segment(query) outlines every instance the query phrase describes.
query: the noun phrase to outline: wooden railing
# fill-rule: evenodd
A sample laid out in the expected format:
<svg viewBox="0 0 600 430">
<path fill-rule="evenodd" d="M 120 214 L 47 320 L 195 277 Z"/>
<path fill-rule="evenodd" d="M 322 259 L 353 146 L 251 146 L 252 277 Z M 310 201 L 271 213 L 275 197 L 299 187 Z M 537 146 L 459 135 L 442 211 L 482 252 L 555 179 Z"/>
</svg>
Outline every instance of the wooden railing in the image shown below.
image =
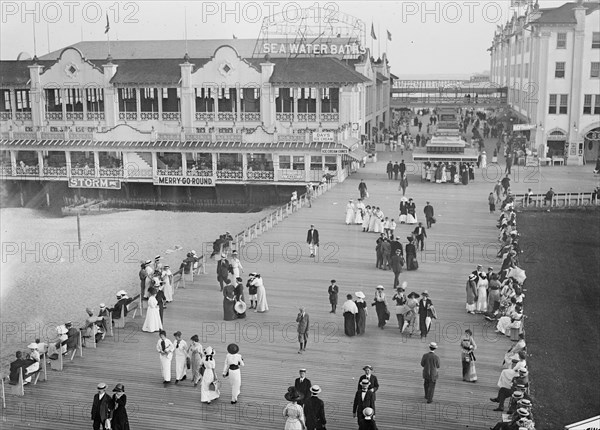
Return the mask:
<svg viewBox="0 0 600 430">
<path fill-rule="evenodd" d="M 235 249 L 239 250 L 248 243 L 257 238 L 277 225 L 293 213 L 306 206 L 309 205 L 309 199 L 307 194 L 302 194 L 295 203 L 291 201 L 279 207 L 262 219 L 248 227 L 243 231 L 235 235 L 233 242 Z M 320 196 L 333 187 L 336 183 L 326 183 L 321 183 L 314 189 L 310 203 L 316 198 Z"/>
<path fill-rule="evenodd" d="M 574 193 L 556 193 L 550 201 L 546 201 L 546 194 L 532 194 L 528 199 L 526 194 L 518 194 L 514 195 L 515 207 L 566 207 L 589 206 L 599 206 L 599 201 L 598 196 L 592 192 L 576 192 Z"/>
</svg>

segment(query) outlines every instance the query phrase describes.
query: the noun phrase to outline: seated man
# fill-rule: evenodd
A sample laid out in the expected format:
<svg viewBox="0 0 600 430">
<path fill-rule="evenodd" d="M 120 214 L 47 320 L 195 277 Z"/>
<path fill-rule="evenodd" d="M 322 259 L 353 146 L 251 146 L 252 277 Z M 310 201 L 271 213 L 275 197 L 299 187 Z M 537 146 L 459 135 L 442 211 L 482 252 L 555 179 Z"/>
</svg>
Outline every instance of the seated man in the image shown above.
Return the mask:
<svg viewBox="0 0 600 430">
<path fill-rule="evenodd" d="M 12 385 L 16 385 L 19 380 L 19 372 L 23 373 L 23 377 L 25 380 L 25 372 L 26 367 L 33 363 L 28 360 L 24 359 L 21 351 L 16 351 L 16 360 L 10 363 L 10 367 L 9 382 Z"/>
<path fill-rule="evenodd" d="M 67 351 L 71 351 L 77 348 L 79 339 L 79 333 L 77 329 L 72 326 L 72 322 L 68 321 L 70 322 L 65 323 L 65 327 L 67 328 L 67 342 L 66 347 Z"/>
<path fill-rule="evenodd" d="M 116 294 L 117 300 L 114 306 L 110 310 L 112 313 L 113 324 L 114 324 L 114 320 L 120 318 L 124 308 L 124 316 L 127 316 L 127 305 L 131 303 L 133 299 L 128 297 L 127 293 L 123 289 Z"/>
<path fill-rule="evenodd" d="M 102 331 L 102 339 L 104 339 L 106 332 L 107 334 L 108 328 L 109 311 L 108 309 L 104 303 L 102 303 L 98 306 L 100 307 L 98 314 L 98 319 L 96 323 L 98 326 Z"/>
<path fill-rule="evenodd" d="M 550 188 L 548 192 L 545 195 L 544 201 L 544 205 L 551 204 L 552 201 L 555 194 L 555 193 L 553 190 L 553 188 Z"/>
<path fill-rule="evenodd" d="M 93 315 L 93 310 L 90 308 L 86 308 L 86 312 L 88 315 L 82 328 L 84 331 L 83 335 L 84 339 L 84 343 L 83 346 L 85 346 L 85 339 L 90 337 L 95 336 L 95 343 L 99 342 L 102 338 L 103 334 L 100 329 L 96 324 L 100 318 Z"/>
<path fill-rule="evenodd" d="M 58 359 L 58 353 L 67 354 L 67 345 L 61 343 L 68 339 L 67 332 L 68 334 L 68 330 L 65 325 L 61 325 L 56 327 L 58 337 L 48 342 L 48 358 L 54 360 Z"/>
</svg>

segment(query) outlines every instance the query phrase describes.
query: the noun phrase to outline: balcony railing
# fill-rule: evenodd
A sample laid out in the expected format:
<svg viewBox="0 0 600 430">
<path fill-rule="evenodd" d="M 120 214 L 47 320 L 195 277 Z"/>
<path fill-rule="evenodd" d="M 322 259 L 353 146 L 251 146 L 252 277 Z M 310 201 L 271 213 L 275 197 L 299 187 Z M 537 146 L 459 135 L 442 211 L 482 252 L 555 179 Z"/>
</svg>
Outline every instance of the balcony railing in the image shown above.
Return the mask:
<svg viewBox="0 0 600 430">
<path fill-rule="evenodd" d="M 211 170 L 204 170 L 188 169 L 187 172 L 187 176 L 207 177 L 212 177 L 213 175 L 213 171 Z"/>
<path fill-rule="evenodd" d="M 218 121 L 234 121 L 236 117 L 235 113 L 231 112 L 218 112 Z"/>
<path fill-rule="evenodd" d="M 21 167 L 23 166 L 17 166 L 16 169 L 16 174 L 19 175 L 39 175 L 39 166 L 27 166 Z"/>
<path fill-rule="evenodd" d="M 321 113 L 321 115 L 320 117 L 322 122 L 338 122 L 339 120 L 339 113 Z"/>
<path fill-rule="evenodd" d="M 217 178 L 223 180 L 239 181 L 243 180 L 243 172 L 240 170 L 217 170 Z"/>
<path fill-rule="evenodd" d="M 82 120 L 84 119 L 84 115 L 83 112 L 67 112 L 66 115 L 66 119 L 69 120 Z"/>
<path fill-rule="evenodd" d="M 89 167 L 85 168 L 87 167 L 80 168 L 82 167 L 72 167 L 71 170 L 71 176 L 95 176 L 95 169 L 92 167 L 87 166 Z"/>
<path fill-rule="evenodd" d="M 247 175 L 248 180 L 263 181 L 274 181 L 274 171 L 249 171 L 248 170 Z"/>
<path fill-rule="evenodd" d="M 278 180 L 283 181 L 293 181 L 297 182 L 306 180 L 306 175 L 305 170 L 282 169 L 278 170 Z"/>
<path fill-rule="evenodd" d="M 140 120 L 144 121 L 149 120 L 158 120 L 159 118 L 159 113 L 157 112 L 140 112 Z"/>
<path fill-rule="evenodd" d="M 60 167 L 44 166 L 43 169 L 43 176 L 56 177 L 66 177 L 67 175 L 67 167 Z"/>
<path fill-rule="evenodd" d="M 105 119 L 105 115 L 104 112 L 87 112 L 87 119 L 90 120 L 103 120 Z"/>
<path fill-rule="evenodd" d="M 153 170 L 150 168 L 144 169 L 140 169 L 136 166 L 129 165 L 127 168 L 127 174 L 129 178 L 152 178 L 153 176 Z"/>
<path fill-rule="evenodd" d="M 285 122 L 292 121 L 294 116 L 293 113 L 276 113 L 276 120 L 279 121 Z"/>
<path fill-rule="evenodd" d="M 99 170 L 99 176 L 102 177 L 107 177 L 120 178 L 124 176 L 124 173 L 123 168 L 112 168 L 100 167 Z"/>
<path fill-rule="evenodd" d="M 182 176 L 182 169 L 180 168 L 178 169 L 157 169 L 157 175 L 160 176 Z"/>
<path fill-rule="evenodd" d="M 0 120 L 5 121 L 10 120 L 12 117 L 12 113 L 10 112 L 0 112 Z"/>
<path fill-rule="evenodd" d="M 211 134 L 209 133 L 186 133 L 185 137 L 187 141 L 211 141 Z"/>
<path fill-rule="evenodd" d="M 72 140 L 92 140 L 94 139 L 94 135 L 93 133 L 75 132 L 69 132 L 69 138 Z"/>
<path fill-rule="evenodd" d="M 180 134 L 176 133 L 157 133 L 157 138 L 160 140 L 180 140 L 181 136 Z"/>
<path fill-rule="evenodd" d="M 302 134 L 278 134 L 278 140 L 281 142 L 305 142 L 305 136 Z"/>
<path fill-rule="evenodd" d="M 16 112 L 15 115 L 15 119 L 18 120 L 24 120 L 22 121 L 28 120 L 28 121 L 32 120 L 32 113 L 30 112 Z"/>
<path fill-rule="evenodd" d="M 241 120 L 244 121 L 261 121 L 261 116 L 260 112 L 247 112 L 241 114 Z"/>
<path fill-rule="evenodd" d="M 12 176 L 12 167 L 9 165 L 3 165 L 1 166 L 0 167 L 0 177 L 3 177 Z"/>
<path fill-rule="evenodd" d="M 301 122 L 316 122 L 317 118 L 317 114 L 315 113 L 299 113 L 298 116 L 298 121 Z"/>
<path fill-rule="evenodd" d="M 63 140 L 65 136 L 66 135 L 62 132 L 41 132 L 41 137 L 42 139 L 53 140 Z"/>
<path fill-rule="evenodd" d="M 163 112 L 162 115 L 162 120 L 165 121 L 179 121 L 180 119 L 180 113 L 178 112 Z"/>
<path fill-rule="evenodd" d="M 196 112 L 195 115 L 195 119 L 198 121 L 214 121 L 214 112 Z"/>
<path fill-rule="evenodd" d="M 45 118 L 47 119 L 45 120 L 52 120 L 59 121 L 63 120 L 63 113 L 61 112 L 46 112 Z"/>
<path fill-rule="evenodd" d="M 137 112 L 119 112 L 119 120 L 133 121 L 137 121 L 138 117 L 137 116 Z"/>
</svg>

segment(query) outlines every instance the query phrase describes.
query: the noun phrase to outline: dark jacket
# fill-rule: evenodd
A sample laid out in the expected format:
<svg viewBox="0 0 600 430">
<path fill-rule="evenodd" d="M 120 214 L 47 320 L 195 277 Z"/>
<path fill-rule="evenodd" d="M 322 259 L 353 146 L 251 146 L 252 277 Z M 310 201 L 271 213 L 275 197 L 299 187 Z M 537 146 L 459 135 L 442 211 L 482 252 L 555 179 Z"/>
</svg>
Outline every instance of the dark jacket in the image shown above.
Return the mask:
<svg viewBox="0 0 600 430">
<path fill-rule="evenodd" d="M 307 238 L 306 240 L 308 244 L 314 243 L 312 244 L 318 245 L 319 243 L 319 233 L 317 229 L 309 229 L 307 233 Z"/>
<path fill-rule="evenodd" d="M 300 378 L 296 378 L 294 385 L 296 390 L 304 395 L 303 399 L 298 401 L 298 405 L 303 405 L 305 401 L 310 395 L 310 389 L 312 385 L 311 381 L 307 378 L 305 378 L 301 383 Z"/>
<path fill-rule="evenodd" d="M 379 386 L 377 377 L 371 373 L 370 378 L 370 383 L 368 388 L 370 391 L 372 388 L 374 393 L 378 390 Z M 359 379 L 358 386 L 359 390 L 361 388 L 361 384 L 362 380 L 367 379 L 367 375 L 363 374 Z"/>
<path fill-rule="evenodd" d="M 424 212 L 425 216 L 430 218 L 434 216 L 434 210 L 432 206 L 430 205 L 426 205 L 424 208 Z M 456 170 L 455 167 L 454 170 Z"/>
<path fill-rule="evenodd" d="M 307 430 L 320 430 L 325 428 L 325 424 L 327 423 L 324 410 L 324 402 L 317 397 L 311 395 L 304 403 L 304 410 Z"/>
<path fill-rule="evenodd" d="M 113 401 L 109 394 L 106 392 L 100 401 L 99 396 L 97 392 L 94 396 L 92 409 L 91 412 L 91 419 L 94 421 L 99 421 L 103 423 L 106 419 L 111 418 L 112 414 L 113 407 Z"/>
<path fill-rule="evenodd" d="M 359 423 L 365 420 L 364 419 L 363 410 L 368 407 L 369 407 L 375 410 L 375 405 L 374 396 L 372 392 L 367 390 L 363 401 L 362 396 L 362 390 L 358 390 L 355 395 L 353 406 L 353 414 L 356 414 L 358 419 Z"/>
<path fill-rule="evenodd" d="M 430 352 L 424 354 L 421 361 L 421 365 L 423 368 L 423 378 L 427 380 L 436 381 L 438 378 L 438 370 L 437 370 L 440 366 L 440 361 L 438 356 L 434 352 Z"/>
</svg>

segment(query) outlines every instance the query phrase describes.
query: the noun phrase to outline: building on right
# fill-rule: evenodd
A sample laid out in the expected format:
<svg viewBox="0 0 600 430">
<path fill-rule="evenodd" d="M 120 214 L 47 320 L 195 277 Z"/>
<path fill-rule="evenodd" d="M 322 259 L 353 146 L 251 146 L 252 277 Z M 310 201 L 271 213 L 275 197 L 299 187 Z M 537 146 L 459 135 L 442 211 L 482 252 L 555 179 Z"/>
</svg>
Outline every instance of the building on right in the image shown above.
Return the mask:
<svg viewBox="0 0 600 430">
<path fill-rule="evenodd" d="M 491 47 L 491 82 L 508 88 L 508 106 L 524 125 L 519 128 L 525 130 L 529 129 L 531 150 L 537 153 L 541 163 L 579 165 L 595 163 L 600 153 L 600 1 L 580 1 L 552 8 L 540 8 L 538 2 L 528 5 L 522 16 L 516 14 L 503 26 L 498 26 Z"/>
</svg>

